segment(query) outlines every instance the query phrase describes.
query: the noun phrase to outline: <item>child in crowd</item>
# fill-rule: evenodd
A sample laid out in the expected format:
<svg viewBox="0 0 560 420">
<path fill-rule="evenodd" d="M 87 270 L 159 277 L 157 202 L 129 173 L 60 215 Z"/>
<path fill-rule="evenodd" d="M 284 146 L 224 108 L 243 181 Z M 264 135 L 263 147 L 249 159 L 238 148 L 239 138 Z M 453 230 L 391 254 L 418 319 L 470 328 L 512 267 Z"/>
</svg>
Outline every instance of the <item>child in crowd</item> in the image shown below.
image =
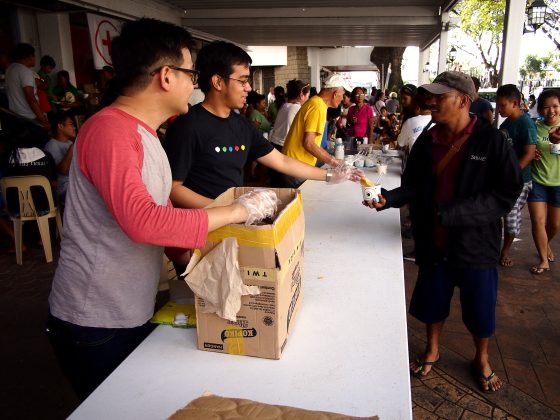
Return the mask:
<svg viewBox="0 0 560 420">
<path fill-rule="evenodd" d="M 500 115 L 506 119 L 499 128 L 505 133 L 512 144 L 519 161 L 524 185 L 521 193 L 511 211 L 504 219 L 504 238 L 499 262 L 502 267 L 510 267 L 513 263 L 509 255 L 514 238 L 519 236 L 521 225 L 521 211 L 526 204 L 528 195 L 532 188 L 531 175 L 531 163 L 535 155 L 537 139 L 537 133 L 535 125 L 527 113 L 521 109 L 521 93 L 514 84 L 507 84 L 500 87 L 497 91 L 496 105 Z"/>
<path fill-rule="evenodd" d="M 73 141 L 76 136 L 76 126 L 72 117 L 66 113 L 62 112 L 55 115 L 51 121 L 51 125 L 53 132 L 53 136 L 45 146 L 44 150 L 50 153 L 53 158 L 56 165 L 57 178 L 56 193 L 58 203 L 64 204 L 68 183 L 68 176 L 73 153 Z"/>
<path fill-rule="evenodd" d="M 528 198 L 528 205 L 531 218 L 533 238 L 540 257 L 540 262 L 531 268 L 531 273 L 538 275 L 550 270 L 549 265 L 555 258 L 549 245 L 560 228 L 560 155 L 555 151 L 560 140 L 558 129 L 560 125 L 560 91 L 553 89 L 545 91 L 539 96 L 537 106 L 539 113 L 544 119 L 536 123 L 537 131 L 537 157 L 533 163 L 531 175 L 533 182 L 533 186 Z"/>
</svg>

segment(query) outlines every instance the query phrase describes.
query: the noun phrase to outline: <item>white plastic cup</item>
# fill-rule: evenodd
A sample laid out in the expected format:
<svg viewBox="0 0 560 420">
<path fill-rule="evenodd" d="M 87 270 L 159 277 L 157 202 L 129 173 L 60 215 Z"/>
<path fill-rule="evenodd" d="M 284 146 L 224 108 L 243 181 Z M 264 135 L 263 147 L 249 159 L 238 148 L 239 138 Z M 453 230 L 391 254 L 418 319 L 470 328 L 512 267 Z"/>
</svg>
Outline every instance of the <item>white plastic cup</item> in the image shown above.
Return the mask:
<svg viewBox="0 0 560 420">
<path fill-rule="evenodd" d="M 365 145 L 368 144 L 368 139 L 367 137 L 363 137 L 362 145 L 363 144 Z"/>
<path fill-rule="evenodd" d="M 387 165 L 385 164 L 379 164 L 377 167 L 377 172 L 380 174 L 386 174 L 387 172 Z"/>
<path fill-rule="evenodd" d="M 379 200 L 378 197 L 381 193 L 381 185 L 379 184 L 380 185 L 370 186 L 366 187 L 362 186 L 362 190 L 363 200 L 369 203 L 373 202 L 377 202 Z"/>
<path fill-rule="evenodd" d="M 343 142 L 342 138 L 337 138 L 336 137 L 335 144 L 342 144 Z"/>
<path fill-rule="evenodd" d="M 365 163 L 364 159 L 359 159 L 354 162 L 354 165 L 359 168 L 363 168 Z"/>
</svg>

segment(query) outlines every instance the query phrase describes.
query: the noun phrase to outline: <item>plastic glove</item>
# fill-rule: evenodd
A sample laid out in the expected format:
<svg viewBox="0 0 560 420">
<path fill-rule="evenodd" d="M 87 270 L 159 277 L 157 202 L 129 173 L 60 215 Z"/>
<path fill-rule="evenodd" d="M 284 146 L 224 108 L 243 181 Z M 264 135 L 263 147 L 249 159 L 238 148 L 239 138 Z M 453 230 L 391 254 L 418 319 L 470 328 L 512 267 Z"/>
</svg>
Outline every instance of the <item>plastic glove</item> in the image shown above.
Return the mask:
<svg viewBox="0 0 560 420">
<path fill-rule="evenodd" d="M 274 191 L 269 189 L 256 189 L 244 194 L 235 200 L 234 202 L 243 205 L 247 211 L 248 215 L 245 225 L 251 225 L 260 222 L 268 217 L 272 217 L 276 213 L 278 205 L 280 201 Z"/>
<path fill-rule="evenodd" d="M 327 176 L 327 184 L 336 184 L 341 183 L 347 180 L 350 180 L 355 182 L 359 182 L 362 177 L 364 177 L 364 173 L 359 169 L 354 167 L 347 164 L 343 164 L 333 169 L 328 169 L 326 173 L 331 174 Z"/>
</svg>

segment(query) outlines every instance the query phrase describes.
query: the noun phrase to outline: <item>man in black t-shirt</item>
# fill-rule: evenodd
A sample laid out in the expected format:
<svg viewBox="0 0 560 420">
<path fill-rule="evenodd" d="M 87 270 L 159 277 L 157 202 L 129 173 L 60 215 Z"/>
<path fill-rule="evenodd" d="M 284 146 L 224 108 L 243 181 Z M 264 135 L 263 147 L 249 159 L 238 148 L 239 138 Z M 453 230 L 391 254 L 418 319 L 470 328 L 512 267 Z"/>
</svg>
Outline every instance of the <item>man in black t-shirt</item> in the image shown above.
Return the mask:
<svg viewBox="0 0 560 420">
<path fill-rule="evenodd" d="M 173 182 L 170 197 L 175 206 L 185 208 L 200 208 L 209 204 L 219 195 L 231 187 L 237 187 L 243 185 L 243 169 L 247 160 L 254 160 L 279 172 L 301 179 L 323 180 L 331 183 L 342 182 L 347 179 L 358 180 L 362 173 L 349 166 L 326 170 L 308 165 L 286 156 L 276 150 L 245 118 L 232 111 L 243 108 L 251 88 L 249 81 L 251 58 L 244 50 L 234 44 L 219 41 L 207 45 L 201 49 L 197 56 L 196 67 L 199 72 L 198 85 L 206 97 L 201 104 L 193 106 L 188 113 L 177 118 L 169 127 L 166 133 L 165 146 L 172 172 Z"/>
</svg>

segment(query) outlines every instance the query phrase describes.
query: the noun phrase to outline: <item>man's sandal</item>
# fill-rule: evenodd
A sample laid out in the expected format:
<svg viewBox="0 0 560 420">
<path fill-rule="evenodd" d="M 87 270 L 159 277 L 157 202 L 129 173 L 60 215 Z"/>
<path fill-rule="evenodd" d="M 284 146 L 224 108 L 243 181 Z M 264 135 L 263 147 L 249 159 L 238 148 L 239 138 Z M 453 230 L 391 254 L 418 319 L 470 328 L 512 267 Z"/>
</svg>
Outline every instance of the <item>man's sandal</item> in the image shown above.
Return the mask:
<svg viewBox="0 0 560 420">
<path fill-rule="evenodd" d="M 485 377 L 483 373 L 479 373 L 478 382 L 479 388 L 482 392 L 487 393 L 497 392 L 496 391 L 501 388 L 499 388 L 495 391 L 491 388 L 491 383 L 492 379 L 496 376 L 496 374 L 494 370 L 489 374 L 491 375 L 486 376 Z"/>
<path fill-rule="evenodd" d="M 441 357 L 438 357 L 438 359 L 434 361 L 423 361 L 418 358 L 416 360 L 415 359 L 418 370 L 414 372 L 411 368 L 411 373 L 416 377 L 420 379 L 424 378 L 428 375 L 431 370 L 426 373 L 423 373 L 426 366 L 430 366 L 433 368 L 434 365 L 439 362 L 439 361 Z"/>
</svg>

